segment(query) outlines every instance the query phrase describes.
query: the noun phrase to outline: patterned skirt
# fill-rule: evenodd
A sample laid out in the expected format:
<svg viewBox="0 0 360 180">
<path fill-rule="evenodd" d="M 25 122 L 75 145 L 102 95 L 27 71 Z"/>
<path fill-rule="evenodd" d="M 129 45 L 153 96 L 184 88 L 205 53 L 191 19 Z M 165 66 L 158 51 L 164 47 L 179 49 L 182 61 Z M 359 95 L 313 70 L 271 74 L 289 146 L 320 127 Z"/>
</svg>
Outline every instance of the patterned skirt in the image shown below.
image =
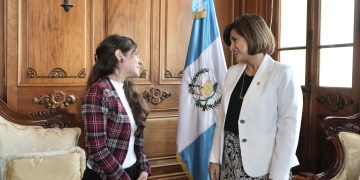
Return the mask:
<svg viewBox="0 0 360 180">
<path fill-rule="evenodd" d="M 237 137 L 234 133 L 227 131 L 225 131 L 224 149 L 223 158 L 223 162 L 221 168 L 220 179 L 225 180 L 269 180 L 268 175 L 263 176 L 259 177 L 251 177 L 247 175 L 243 167 L 241 155 L 240 144 L 238 136 Z"/>
</svg>

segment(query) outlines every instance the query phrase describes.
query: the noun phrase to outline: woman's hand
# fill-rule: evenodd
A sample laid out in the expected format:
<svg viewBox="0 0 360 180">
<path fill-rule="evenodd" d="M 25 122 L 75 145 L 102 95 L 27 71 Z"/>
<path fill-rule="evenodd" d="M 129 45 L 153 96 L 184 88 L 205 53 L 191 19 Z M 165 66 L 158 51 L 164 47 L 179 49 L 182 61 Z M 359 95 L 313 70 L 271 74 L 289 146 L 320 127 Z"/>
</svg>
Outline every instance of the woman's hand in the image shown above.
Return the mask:
<svg viewBox="0 0 360 180">
<path fill-rule="evenodd" d="M 219 180 L 220 171 L 219 168 L 219 164 L 210 162 L 209 167 L 209 172 L 210 180 Z"/>
<path fill-rule="evenodd" d="M 148 173 L 144 171 L 142 171 L 139 176 L 137 180 L 147 180 L 148 176 Z"/>
</svg>

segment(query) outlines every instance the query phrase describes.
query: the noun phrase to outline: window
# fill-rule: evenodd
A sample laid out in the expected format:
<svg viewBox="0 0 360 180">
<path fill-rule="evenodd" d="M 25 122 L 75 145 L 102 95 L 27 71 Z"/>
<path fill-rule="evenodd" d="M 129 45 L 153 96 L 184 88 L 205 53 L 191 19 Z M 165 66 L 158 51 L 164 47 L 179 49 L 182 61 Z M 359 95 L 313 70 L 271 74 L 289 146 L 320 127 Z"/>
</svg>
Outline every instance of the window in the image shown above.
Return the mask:
<svg viewBox="0 0 360 180">
<path fill-rule="evenodd" d="M 283 63 L 290 65 L 293 69 L 295 74 L 296 81 L 301 85 L 305 85 L 306 46 L 306 38 L 307 2 L 302 0 L 301 1 L 285 0 L 281 0 L 280 11 L 280 34 L 279 38 L 280 42 L 278 52 L 279 50 L 279 60 Z"/>
<path fill-rule="evenodd" d="M 338 1 L 340 0 L 321 0 L 320 30 L 319 59 L 320 63 L 319 86 L 338 87 L 352 87 L 353 51 L 354 25 L 354 7 L 355 3 L 354 0 Z"/>
<path fill-rule="evenodd" d="M 348 0 L 344 1 L 334 0 L 312 0 L 304 1 L 280 0 L 279 30 L 278 34 L 279 44 L 278 51 L 279 61 L 293 67 L 296 77 L 296 81 L 302 85 L 306 85 L 305 81 L 306 74 L 314 74 L 318 75 L 316 81 L 318 86 L 323 87 L 341 87 L 352 88 L 354 49 L 354 34 L 355 0 Z M 317 69 L 310 70 L 305 62 L 311 63 L 313 61 L 317 62 Z"/>
</svg>

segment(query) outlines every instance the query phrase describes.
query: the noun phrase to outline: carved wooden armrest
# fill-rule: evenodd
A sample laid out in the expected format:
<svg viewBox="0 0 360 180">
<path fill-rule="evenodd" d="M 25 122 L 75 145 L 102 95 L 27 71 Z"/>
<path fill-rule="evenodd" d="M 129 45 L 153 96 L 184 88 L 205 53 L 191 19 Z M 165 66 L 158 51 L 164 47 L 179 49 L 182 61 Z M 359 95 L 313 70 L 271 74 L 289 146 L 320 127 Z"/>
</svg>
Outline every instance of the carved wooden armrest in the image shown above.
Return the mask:
<svg viewBox="0 0 360 180">
<path fill-rule="evenodd" d="M 16 111 L 11 108 L 4 102 L 0 99 L 0 116 L 4 117 L 6 120 L 16 124 L 24 125 L 29 126 L 41 126 L 45 128 L 60 127 L 58 128 L 71 127 L 82 127 L 82 122 L 78 119 L 74 113 L 69 113 L 66 109 L 62 109 L 48 110 L 30 114 L 31 115 L 25 114 L 23 114 Z"/>
<path fill-rule="evenodd" d="M 306 179 L 319 180 L 327 180 L 331 179 L 337 175 L 341 170 L 345 162 L 345 153 L 341 142 L 338 135 L 341 132 L 350 132 L 360 134 L 360 112 L 352 116 L 342 117 L 338 117 L 332 116 L 324 118 L 320 123 L 322 131 L 324 132 L 328 141 L 330 141 L 334 149 L 333 153 L 331 154 L 332 160 L 326 170 L 317 174 L 315 174 L 308 172 L 301 173 L 298 175 L 291 176 L 296 180 Z"/>
<path fill-rule="evenodd" d="M 292 180 L 329 180 L 331 176 L 329 173 L 321 172 L 323 173 L 316 174 L 309 172 L 301 172 L 297 175 L 293 175 L 292 178 Z"/>
<path fill-rule="evenodd" d="M 301 173 L 298 175 L 292 175 L 292 180 L 311 180 L 311 176 L 312 178 L 314 174 L 307 172 L 303 173 L 305 172 Z"/>
</svg>

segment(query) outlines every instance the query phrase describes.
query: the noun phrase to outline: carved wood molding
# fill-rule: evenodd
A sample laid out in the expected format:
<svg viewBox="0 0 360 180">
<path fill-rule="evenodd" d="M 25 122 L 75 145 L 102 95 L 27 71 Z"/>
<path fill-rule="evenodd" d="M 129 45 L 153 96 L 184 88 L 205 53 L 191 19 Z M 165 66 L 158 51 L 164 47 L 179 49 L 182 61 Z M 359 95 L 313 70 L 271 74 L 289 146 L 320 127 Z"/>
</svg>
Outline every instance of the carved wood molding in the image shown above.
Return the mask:
<svg viewBox="0 0 360 180">
<path fill-rule="evenodd" d="M 71 104 L 74 104 L 78 102 L 78 99 L 73 95 L 67 95 L 63 92 L 59 91 L 55 91 L 47 95 L 43 94 L 39 97 L 37 98 L 33 98 L 33 102 L 39 104 L 43 105 L 50 109 L 66 108 L 67 107 Z"/>
<path fill-rule="evenodd" d="M 159 89 L 151 88 L 150 90 L 146 91 L 143 92 L 143 98 L 145 99 L 149 102 L 155 105 L 159 104 L 166 99 L 171 96 L 171 93 L 165 90 L 164 91 Z"/>
<path fill-rule="evenodd" d="M 301 87 L 303 92 L 311 93 L 311 86 L 310 82 L 305 82 L 305 86 L 303 86 Z"/>
<path fill-rule="evenodd" d="M 27 68 L 26 77 L 29 78 L 63 78 L 73 78 L 77 76 L 68 76 L 65 70 L 64 70 L 60 68 L 56 68 L 52 69 L 48 75 L 49 76 L 39 76 L 34 68 Z M 86 69 L 84 68 L 80 70 L 77 77 L 80 78 L 86 78 Z"/>
<path fill-rule="evenodd" d="M 173 76 L 171 72 L 169 70 L 165 70 L 164 77 L 167 78 L 182 78 L 183 74 L 183 71 L 181 71 L 175 76 Z"/>
<path fill-rule="evenodd" d="M 67 75 L 66 71 L 60 68 L 55 68 L 53 69 L 52 69 L 48 76 L 50 78 L 66 78 L 67 76 Z"/>
<path fill-rule="evenodd" d="M 342 131 L 351 132 L 357 133 L 360 134 L 360 113 L 358 113 L 351 116 L 343 117 L 331 116 L 324 118 L 321 122 L 321 127 L 325 133 L 328 137 L 337 137 L 338 133 Z"/>
<path fill-rule="evenodd" d="M 80 119 L 76 118 L 76 114 L 72 113 L 71 113 L 66 109 L 57 109 L 55 110 L 51 109 L 47 111 L 44 111 L 30 114 L 23 114 L 12 109 L 5 103 L 0 99 L 0 116 L 4 117 L 4 119 L 10 122 L 17 124 L 28 126 L 41 126 L 46 128 L 53 127 L 57 127 L 61 128 L 68 127 L 82 127 L 82 122 Z"/>
<path fill-rule="evenodd" d="M 334 93 L 336 94 L 329 94 L 324 96 L 320 96 L 315 99 L 322 105 L 326 106 L 330 111 L 335 112 L 336 112 L 352 104 L 353 104 L 353 100 L 344 96 L 339 93 Z"/>
<path fill-rule="evenodd" d="M 143 70 L 140 74 L 139 78 L 146 78 L 147 74 L 146 75 L 147 71 L 145 70 Z"/>
<path fill-rule="evenodd" d="M 81 78 L 86 78 L 86 69 L 84 68 L 80 70 L 78 74 L 78 77 Z"/>
<path fill-rule="evenodd" d="M 31 117 L 44 117 L 49 115 L 52 114 L 58 110 L 55 109 L 47 109 L 49 110 L 45 110 L 31 113 L 30 114 Z"/>
<path fill-rule="evenodd" d="M 37 78 L 37 74 L 36 70 L 32 68 L 28 68 L 26 74 L 27 78 Z"/>
<path fill-rule="evenodd" d="M 75 125 L 71 125 L 78 120 L 72 120 L 70 119 L 75 119 L 75 115 L 71 113 L 69 113 L 66 109 L 62 109 L 58 108 L 59 109 L 52 109 L 30 113 L 30 117 L 33 118 L 42 119 L 50 117 L 54 117 L 46 123 L 40 125 L 43 126 L 45 128 L 62 128 L 74 126 Z M 79 122 L 78 122 L 74 124 L 79 124 Z M 69 117 L 73 116 L 72 117 L 72 118 Z"/>
</svg>

